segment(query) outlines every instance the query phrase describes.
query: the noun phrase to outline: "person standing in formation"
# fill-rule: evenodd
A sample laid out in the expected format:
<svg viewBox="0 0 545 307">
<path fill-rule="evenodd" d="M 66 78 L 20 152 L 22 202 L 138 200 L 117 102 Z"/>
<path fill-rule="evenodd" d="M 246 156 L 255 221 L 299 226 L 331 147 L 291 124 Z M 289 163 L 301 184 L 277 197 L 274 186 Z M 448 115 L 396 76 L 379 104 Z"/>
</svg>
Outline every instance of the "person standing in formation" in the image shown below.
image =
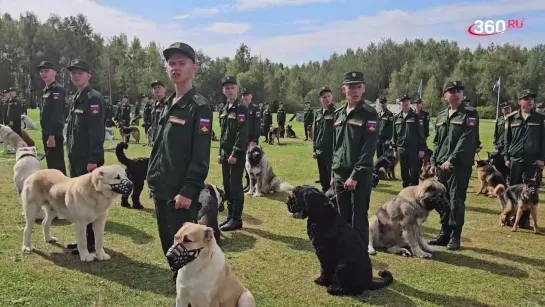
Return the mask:
<svg viewBox="0 0 545 307">
<path fill-rule="evenodd" d="M 151 145 L 153 146 L 157 133 L 158 133 L 157 128 L 159 123 L 158 122 L 161 116 L 161 113 L 163 109 L 163 105 L 165 104 L 166 90 L 164 85 L 161 81 L 157 80 L 151 83 L 151 89 L 152 87 L 154 97 L 156 100 L 155 104 L 153 105 L 151 121 Z"/>
<path fill-rule="evenodd" d="M 462 102 L 464 85 L 461 81 L 447 81 L 443 87 L 443 98 L 448 102 L 449 107 L 438 114 L 436 121 L 436 134 L 434 138 L 434 147 L 431 159 L 432 165 L 432 172 L 437 174 L 438 180 L 446 187 L 450 205 L 449 207 L 436 209 L 441 216 L 441 229 L 439 235 L 428 243 L 431 245 L 446 246 L 448 250 L 459 250 L 461 243 L 461 235 L 465 217 L 465 205 L 467 190 L 472 171 L 478 140 L 479 115 L 476 109 Z"/>
<path fill-rule="evenodd" d="M 42 61 L 37 67 L 40 75 L 45 84 L 44 93 L 42 96 L 42 107 L 40 115 L 40 125 L 42 128 L 42 139 L 46 157 L 47 167 L 50 169 L 57 169 L 66 175 L 66 168 L 64 156 L 64 141 L 63 132 L 64 124 L 65 90 L 60 84 L 56 82 L 56 70 L 53 64 L 47 61 Z"/>
<path fill-rule="evenodd" d="M 310 106 L 310 102 L 305 102 L 306 107 L 305 107 L 303 115 L 304 128 L 305 134 L 305 141 L 306 141 L 312 138 L 312 133 L 313 115 L 313 111 L 311 107 Z"/>
<path fill-rule="evenodd" d="M 419 182 L 419 177 L 420 165 L 419 158 L 423 158 L 426 146 L 423 123 L 419 116 L 410 108 L 410 98 L 407 94 L 398 99 L 401 105 L 401 112 L 394 117 L 394 128 L 392 141 L 395 152 L 395 157 L 400 161 L 402 184 L 403 188 L 410 186 L 416 186 Z"/>
<path fill-rule="evenodd" d="M 17 94 L 17 90 L 13 87 L 9 89 L 10 95 L 8 102 L 6 117 L 6 122 L 15 133 L 22 137 L 21 124 L 22 107 L 21 102 Z"/>
<path fill-rule="evenodd" d="M 114 112 L 113 107 L 110 101 L 110 97 L 108 96 L 104 96 L 105 108 L 105 127 L 112 127 L 114 126 L 113 122 Z"/>
<path fill-rule="evenodd" d="M 75 59 L 67 68 L 70 74 L 71 80 L 77 90 L 70 113 L 67 131 L 67 149 L 69 164 L 70 177 L 72 178 L 80 176 L 92 171 L 100 166 L 104 165 L 104 150 L 103 145 L 105 137 L 105 125 L 104 100 L 101 94 L 89 85 L 91 74 L 89 64 L 83 60 Z M 93 252 L 95 248 L 95 239 L 92 224 L 88 224 L 86 230 L 86 240 L 88 252 Z M 69 244 L 68 248 L 73 249 L 72 254 L 78 254 L 77 244 Z M 85 231 L 84 229 L 76 229 L 76 233 Z"/>
<path fill-rule="evenodd" d="M 258 107 L 252 102 L 253 96 L 250 90 L 245 87 L 242 91 L 242 98 L 248 109 L 248 117 L 247 121 L 248 129 L 248 150 L 259 144 L 260 131 L 261 121 L 261 112 Z M 249 175 L 245 168 L 245 172 L 246 188 L 242 190 L 245 193 L 249 191 Z"/>
<path fill-rule="evenodd" d="M 429 128 L 431 116 L 430 116 L 429 112 L 423 110 L 423 102 L 421 98 L 417 98 L 414 102 L 414 109 L 415 113 L 419 116 L 420 123 L 424 128 L 424 135 L 426 142 L 429 136 Z"/>
<path fill-rule="evenodd" d="M 211 132 L 213 124 L 212 109 L 206 98 L 199 94 L 193 86 L 193 80 L 198 68 L 194 49 L 186 43 L 175 42 L 163 51 L 167 66 L 167 73 L 170 80 L 174 83 L 175 91 L 161 104 L 162 108 L 160 115 L 156 132 L 155 141 L 150 157 L 147 178 L 149 194 L 154 199 L 159 235 L 164 255 L 173 244 L 174 236 L 184 223 L 189 222 L 196 223 L 199 209 L 198 198 L 201 191 L 205 186 L 205 182 L 209 171 L 211 141 Z M 155 88 L 163 85 L 154 83 L 154 94 L 161 100 L 161 90 Z"/>
<path fill-rule="evenodd" d="M 364 76 L 362 72 L 355 71 L 344 74 L 342 90 L 346 97 L 346 104 L 335 111 L 334 122 L 332 176 L 332 184 L 334 188 L 340 214 L 358 233 L 364 246 L 368 245 L 369 239 L 368 212 L 372 187 L 373 161 L 376 152 L 378 137 L 378 114 L 375 108 L 365 103 L 362 96 L 365 90 Z"/>
<path fill-rule="evenodd" d="M 3 90 L 3 95 L 1 99 L 0 97 L 0 124 L 6 125 L 7 109 L 10 93 L 8 89 L 4 89 L 6 90 Z"/>
<path fill-rule="evenodd" d="M 501 154 L 503 152 L 504 146 L 505 124 L 507 117 L 511 112 L 511 108 L 509 103 L 505 102 L 500 105 L 502 115 L 497 118 L 495 127 L 494 132 L 494 139 L 493 144 L 495 149 L 497 153 Z M 509 173 L 504 171 L 502 174 L 504 178 L 508 181 Z"/>
<path fill-rule="evenodd" d="M 121 125 L 122 126 L 126 127 L 130 126 L 130 115 L 131 107 L 129 103 L 129 99 L 128 95 L 124 95 L 122 98 L 122 102 L 121 106 L 118 107 L 118 120 L 120 121 Z"/>
<path fill-rule="evenodd" d="M 277 120 L 280 136 L 282 138 L 284 138 L 285 132 L 286 110 L 285 112 L 285 110 L 281 101 L 279 104 L 279 107 L 277 111 Z"/>
<path fill-rule="evenodd" d="M 223 88 L 222 91 L 226 97 L 227 101 L 224 107 L 220 112 L 220 122 L 221 132 L 218 158 L 218 162 L 222 167 L 223 186 L 225 191 L 225 196 L 227 201 L 228 211 L 227 219 L 220 224 L 220 230 L 225 231 L 230 231 L 242 228 L 242 213 L 244 205 L 244 196 L 242 184 L 242 178 L 244 171 L 246 159 L 246 153 L 248 146 L 248 139 L 249 127 L 247 120 L 249 113 L 247 106 L 238 98 L 238 87 L 236 78 L 232 76 L 227 76 L 222 81 Z"/>
<path fill-rule="evenodd" d="M 313 140 L 313 158 L 317 160 L 319 176 L 319 181 L 322 187 L 322 191 L 325 193 L 330 189 L 332 157 L 333 153 L 333 120 L 335 109 L 332 104 L 333 100 L 332 90 L 328 87 L 322 87 L 319 91 L 319 97 L 322 107 L 318 110 L 316 110 L 314 115 L 315 121 L 315 137 Z"/>
<path fill-rule="evenodd" d="M 387 104 L 387 100 L 384 96 L 379 99 L 380 112 L 379 113 L 379 134 L 377 148 L 377 158 L 380 158 L 384 153 L 385 149 L 385 145 L 387 142 L 391 142 L 393 135 L 393 128 L 394 116 L 392 112 L 388 109 Z"/>
<path fill-rule="evenodd" d="M 148 98 L 145 102 L 143 113 L 143 127 L 147 136 L 149 137 L 148 131 L 152 125 L 152 119 L 153 103 L 150 101 L 148 96 L 146 95 Z M 148 143 L 149 145 L 149 141 L 148 139 Z"/>
<path fill-rule="evenodd" d="M 264 102 L 264 109 L 262 117 L 262 122 L 263 132 L 265 136 L 265 141 L 266 143 L 270 141 L 269 138 L 269 132 L 270 128 L 272 125 L 272 113 L 270 110 L 270 106 L 268 102 Z"/>
</svg>

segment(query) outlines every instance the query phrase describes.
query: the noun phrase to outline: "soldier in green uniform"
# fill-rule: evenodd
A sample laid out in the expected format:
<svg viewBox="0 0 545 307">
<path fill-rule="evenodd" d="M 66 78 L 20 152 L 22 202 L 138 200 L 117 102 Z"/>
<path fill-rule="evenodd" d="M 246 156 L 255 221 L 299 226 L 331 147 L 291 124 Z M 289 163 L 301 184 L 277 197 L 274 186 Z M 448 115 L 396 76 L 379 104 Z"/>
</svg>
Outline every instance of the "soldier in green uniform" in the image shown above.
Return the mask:
<svg viewBox="0 0 545 307">
<path fill-rule="evenodd" d="M 6 121 L 12 130 L 20 136 L 21 136 L 21 121 L 22 109 L 21 102 L 18 96 L 17 97 L 16 89 L 12 87 L 9 89 L 10 93 L 10 99 L 8 100 L 7 117 Z"/>
<path fill-rule="evenodd" d="M 482 148 L 480 138 L 479 127 L 477 127 L 477 146 L 475 151 L 477 155 L 481 150 Z M 471 106 L 471 102 L 469 98 L 465 96 L 464 96 L 462 100 L 462 103 L 467 106 Z"/>
<path fill-rule="evenodd" d="M 173 244 L 174 235 L 186 221 L 196 223 L 199 209 L 198 197 L 205 184 L 209 169 L 211 141 L 211 131 L 213 124 L 212 108 L 206 98 L 199 94 L 193 86 L 193 78 L 197 71 L 196 56 L 194 49 L 185 43 L 176 42 L 163 51 L 167 66 L 167 73 L 170 80 L 174 83 L 175 91 L 161 104 L 162 108 L 158 121 L 157 132 L 154 145 L 151 153 L 147 175 L 147 179 L 150 195 L 154 199 L 159 234 L 164 255 Z M 154 90 L 160 100 L 160 94 Z"/>
<path fill-rule="evenodd" d="M 385 149 L 385 143 L 391 141 L 393 134 L 394 125 L 393 124 L 394 120 L 394 116 L 392 112 L 387 108 L 387 100 L 384 96 L 379 99 L 380 112 L 378 113 L 379 117 L 379 134 L 377 148 L 377 158 L 381 157 L 384 153 Z"/>
<path fill-rule="evenodd" d="M 431 117 L 429 113 L 421 108 L 423 107 L 423 103 L 421 99 L 422 98 L 417 98 L 414 102 L 414 109 L 415 113 L 419 116 L 421 123 L 424 128 L 424 136 L 426 141 L 429 136 L 429 126 Z"/>
<path fill-rule="evenodd" d="M 272 113 L 270 110 L 270 106 L 268 102 L 264 102 L 264 109 L 262 117 L 262 126 L 263 132 L 265 135 L 265 141 L 266 143 L 271 141 L 273 140 L 269 140 L 269 131 L 272 124 Z"/>
<path fill-rule="evenodd" d="M 105 127 L 113 127 L 114 125 L 113 119 L 114 115 L 114 110 L 110 100 L 110 97 L 108 96 L 104 96 L 105 108 Z"/>
<path fill-rule="evenodd" d="M 6 88 L 4 91 L 3 89 L 3 95 L 1 99 L 0 97 L 0 124 L 6 124 L 5 120 L 7 113 L 7 102 L 9 98 L 9 92 Z"/>
<path fill-rule="evenodd" d="M 450 250 L 456 250 L 460 248 L 461 235 L 465 216 L 465 203 L 467 190 L 472 171 L 478 138 L 479 114 L 475 108 L 466 105 L 462 102 L 464 85 L 461 81 L 447 81 L 443 87 L 443 98 L 448 102 L 449 107 L 438 114 L 435 125 L 436 129 L 436 134 L 434 138 L 434 147 L 431 159 L 433 172 L 437 169 L 437 176 L 440 182 L 446 187 L 450 205 L 444 208 L 437 209 L 441 217 L 441 230 L 438 236 L 429 242 L 430 245 L 446 246 Z"/>
<path fill-rule="evenodd" d="M 332 173 L 332 184 L 334 188 L 340 214 L 359 234 L 364 246 L 368 245 L 369 238 L 368 225 L 368 211 L 372 186 L 373 158 L 375 156 L 378 138 L 378 114 L 375 108 L 365 103 L 362 96 L 365 91 L 364 77 L 362 72 L 355 71 L 344 74 L 342 91 L 346 96 L 346 104 L 335 111 L 334 122 Z"/>
<path fill-rule="evenodd" d="M 64 117 L 64 122 L 66 123 L 70 114 L 70 112 L 73 102 L 74 97 L 74 93 L 73 92 L 69 92 L 65 100 L 64 110 L 63 119 Z M 66 143 L 66 140 L 65 141 Z"/>
<path fill-rule="evenodd" d="M 423 121 L 420 118 L 410 107 L 410 98 L 407 94 L 399 98 L 402 111 L 394 116 L 394 125 L 392 143 L 395 153 L 396 158 L 398 158 L 400 163 L 402 184 L 403 188 L 410 186 L 415 186 L 419 184 L 419 177 L 420 165 L 419 158 L 422 158 L 426 149 L 426 143 L 424 133 Z"/>
<path fill-rule="evenodd" d="M 544 102 L 537 104 L 536 109 L 538 111 L 545 113 L 545 102 Z"/>
<path fill-rule="evenodd" d="M 313 115 L 313 111 L 311 107 L 310 106 L 310 102 L 305 102 L 306 108 L 305 106 L 303 117 L 304 126 L 305 134 L 305 141 L 309 140 L 312 136 L 312 125 L 314 120 Z"/>
<path fill-rule="evenodd" d="M 277 120 L 280 136 L 282 138 L 284 138 L 285 132 L 286 110 L 285 112 L 285 110 L 281 101 L 279 104 L 279 107 L 277 111 Z"/>
<path fill-rule="evenodd" d="M 220 230 L 225 231 L 229 231 L 242 228 L 242 214 L 244 203 L 244 196 L 242 184 L 242 179 L 248 145 L 249 126 L 247 122 L 249 115 L 248 107 L 238 98 L 238 88 L 236 78 L 231 75 L 222 79 L 223 88 L 222 91 L 227 98 L 225 105 L 220 112 L 220 122 L 221 132 L 218 158 L 218 162 L 222 167 L 223 185 L 228 206 L 228 212 L 227 219 L 220 224 Z"/>
<path fill-rule="evenodd" d="M 494 139 L 493 144 L 496 151 L 501 154 L 504 148 L 503 148 L 505 129 L 505 124 L 507 117 L 507 115 L 511 113 L 511 108 L 509 103 L 505 102 L 500 105 L 502 115 L 497 118 L 494 131 Z M 507 179 L 509 175 L 507 171 L 506 173 L 502 173 L 503 177 Z"/>
<path fill-rule="evenodd" d="M 246 105 L 248 109 L 248 117 L 247 121 L 248 131 L 248 150 L 255 146 L 259 144 L 259 140 L 261 129 L 261 111 L 258 106 L 255 105 L 252 100 L 253 96 L 250 90 L 245 87 L 242 91 L 242 98 Z M 245 176 L 246 184 L 243 190 L 244 194 L 249 191 L 249 176 L 245 168 Z"/>
<path fill-rule="evenodd" d="M 65 92 L 64 88 L 56 81 L 56 70 L 53 64 L 47 61 L 42 61 L 37 67 L 41 77 L 45 84 L 44 92 L 42 96 L 42 106 L 40 116 L 40 125 L 42 128 L 42 139 L 44 148 L 46 155 L 47 167 L 50 169 L 57 169 L 66 175 L 66 168 L 64 156 L 64 141 L 63 132 L 64 122 Z"/>
<path fill-rule="evenodd" d="M 319 91 L 319 97 L 322 107 L 318 110 L 316 110 L 314 115 L 315 121 L 315 136 L 313 140 L 313 158 L 317 160 L 319 176 L 319 181 L 322 187 L 322 192 L 327 192 L 331 186 L 331 171 L 333 151 L 333 128 L 335 108 L 332 104 L 333 100 L 332 90 L 328 87 L 322 87 Z"/>
<path fill-rule="evenodd" d="M 142 118 L 141 114 L 140 113 L 141 106 L 145 106 L 149 100 L 149 98 L 147 95 L 143 94 L 140 98 L 141 100 L 135 104 L 134 113 L 134 117 L 133 122 L 134 120 L 134 125 L 138 126 L 139 124 L 140 118 Z"/>
<path fill-rule="evenodd" d="M 90 172 L 104 164 L 104 150 L 103 145 L 105 137 L 105 124 L 104 101 L 102 95 L 88 84 L 91 76 L 89 64 L 82 60 L 76 59 L 71 62 L 67 69 L 70 73 L 71 80 L 77 90 L 70 113 L 67 131 L 67 152 L 68 156 L 70 177 L 74 178 Z M 92 224 L 87 224 L 87 248 L 91 253 L 94 249 L 95 239 Z M 77 244 L 69 244 L 67 247 L 73 249 L 72 253 L 77 254 Z"/>
<path fill-rule="evenodd" d="M 154 97 L 156 101 L 153 106 L 152 112 L 151 129 L 151 143 L 153 147 L 153 145 L 157 132 L 158 122 L 164 105 L 166 100 L 166 89 L 163 83 L 159 80 L 155 80 L 151 85 L 153 92 Z"/>
<path fill-rule="evenodd" d="M 522 183 L 523 173 L 526 173 L 529 177 L 533 177 L 538 167 L 543 169 L 545 158 L 545 114 L 539 111 L 533 110 L 536 95 L 533 91 L 527 89 L 517 92 L 518 105 L 520 109 L 507 115 L 505 122 L 504 144 L 502 153 L 506 162 L 506 166 L 510 168 L 509 181 L 509 185 L 513 185 Z M 529 228 L 530 224 L 529 217 L 529 211 L 525 210 L 519 222 L 519 227 L 524 228 Z"/>
<path fill-rule="evenodd" d="M 129 97 L 125 94 L 122 98 L 122 102 L 121 106 L 118 107 L 118 118 L 121 124 L 126 127 L 130 126 L 131 122 L 130 121 L 130 117 L 131 107 L 129 103 Z"/>
<path fill-rule="evenodd" d="M 152 114 L 153 108 L 154 106 L 152 101 L 148 99 L 144 105 L 143 116 L 143 123 L 142 127 L 145 129 L 145 133 L 149 136 L 148 132 L 151 126 L 152 118 Z"/>
</svg>

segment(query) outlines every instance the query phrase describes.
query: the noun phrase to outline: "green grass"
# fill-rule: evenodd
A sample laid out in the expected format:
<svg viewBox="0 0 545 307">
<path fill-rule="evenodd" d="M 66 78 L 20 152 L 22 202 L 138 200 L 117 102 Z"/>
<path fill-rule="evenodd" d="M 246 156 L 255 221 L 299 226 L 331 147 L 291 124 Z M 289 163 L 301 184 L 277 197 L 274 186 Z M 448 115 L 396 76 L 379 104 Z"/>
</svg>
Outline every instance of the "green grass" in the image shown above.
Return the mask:
<svg viewBox="0 0 545 307">
<path fill-rule="evenodd" d="M 243 218 L 245 228 L 241 231 L 226 233 L 221 246 L 235 272 L 256 298 L 258 306 L 541 306 L 545 305 L 545 237 L 533 234 L 526 229 L 512 234 L 507 226 L 501 229 L 497 226 L 499 210 L 496 201 L 474 195 L 475 171 L 468 194 L 465 224 L 461 251 L 449 252 L 442 248 L 434 254 L 431 261 L 380 253 L 372 257 L 374 272 L 386 268 L 394 274 L 395 282 L 385 289 L 368 293 L 360 297 L 334 297 L 327 294 L 325 289 L 314 284 L 313 279 L 319 272 L 319 265 L 306 233 L 306 222 L 287 217 L 285 194 L 264 198 L 246 198 Z M 106 227 L 105 246 L 112 259 L 105 262 L 82 263 L 59 245 L 47 244 L 42 240 L 40 224 L 35 225 L 32 240 L 36 253 L 21 255 L 22 234 L 24 223 L 19 199 L 12 182 L 14 155 L 0 155 L 0 259 L 0 306 L 171 306 L 175 299 L 175 288 L 170 282 L 171 273 L 162 254 L 152 204 L 145 189 L 141 199 L 147 210 L 139 211 L 119 207 L 119 198 L 112 207 Z M 316 163 L 311 157 L 311 142 L 281 139 L 282 146 L 265 144 L 264 148 L 278 176 L 293 185 L 311 184 L 318 178 Z M 370 214 L 400 190 L 400 182 L 383 181 L 377 189 L 373 190 Z M 74 240 L 73 224 L 58 221 L 51 231 L 63 245 Z M 493 122 L 482 120 L 480 129 L 483 146 L 482 158 L 486 158 L 486 150 L 492 150 Z M 219 142 L 213 142 L 211 152 L 211 167 L 207 182 L 221 185 L 220 167 L 215 163 Z M 439 229 L 438 215 L 433 211 L 423 228 L 426 238 L 434 237 Z M 127 156 L 136 157 L 149 155 L 150 148 L 131 144 Z M 109 150 L 106 155 L 107 164 L 116 163 L 115 154 Z M 301 123 L 293 123 L 297 136 L 304 135 Z M 40 131 L 29 131 L 36 141 L 40 140 Z M 38 113 L 33 109 L 30 115 L 37 121 Z M 219 134 L 218 123 L 215 119 L 215 131 Z M 541 225 L 545 221 L 543 212 L 540 216 Z"/>
</svg>

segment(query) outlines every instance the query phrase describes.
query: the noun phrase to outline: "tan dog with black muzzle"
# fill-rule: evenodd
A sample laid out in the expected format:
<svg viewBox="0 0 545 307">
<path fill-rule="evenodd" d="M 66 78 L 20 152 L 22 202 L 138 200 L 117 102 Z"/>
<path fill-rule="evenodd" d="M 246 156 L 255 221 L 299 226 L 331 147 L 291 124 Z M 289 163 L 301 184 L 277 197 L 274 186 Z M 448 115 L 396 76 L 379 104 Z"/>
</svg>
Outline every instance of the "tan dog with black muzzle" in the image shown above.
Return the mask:
<svg viewBox="0 0 545 307">
<path fill-rule="evenodd" d="M 188 222 L 183 225 L 174 237 L 174 243 L 166 255 L 172 270 L 177 271 L 176 286 L 177 295 L 176 302 L 176 307 L 208 307 L 212 306 L 229 307 L 256 307 L 255 299 L 251 293 L 239 280 L 226 261 L 224 254 L 216 242 L 212 228 Z"/>
</svg>

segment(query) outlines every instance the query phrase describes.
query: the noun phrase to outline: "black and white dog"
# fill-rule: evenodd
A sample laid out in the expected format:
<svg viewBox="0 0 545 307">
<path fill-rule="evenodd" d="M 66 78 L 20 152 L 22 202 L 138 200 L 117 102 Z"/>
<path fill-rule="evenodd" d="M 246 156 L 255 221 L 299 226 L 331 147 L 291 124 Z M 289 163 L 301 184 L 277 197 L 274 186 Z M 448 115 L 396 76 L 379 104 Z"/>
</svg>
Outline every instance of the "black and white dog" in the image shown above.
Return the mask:
<svg viewBox="0 0 545 307">
<path fill-rule="evenodd" d="M 210 227 L 214 230 L 214 235 L 217 242 L 219 243 L 220 239 L 220 232 L 218 222 L 218 212 L 223 212 L 225 209 L 224 203 L 225 201 L 225 192 L 217 186 L 209 184 L 205 184 L 205 188 L 200 192 L 198 202 L 199 200 L 200 207 L 198 215 L 198 223 Z"/>
</svg>

